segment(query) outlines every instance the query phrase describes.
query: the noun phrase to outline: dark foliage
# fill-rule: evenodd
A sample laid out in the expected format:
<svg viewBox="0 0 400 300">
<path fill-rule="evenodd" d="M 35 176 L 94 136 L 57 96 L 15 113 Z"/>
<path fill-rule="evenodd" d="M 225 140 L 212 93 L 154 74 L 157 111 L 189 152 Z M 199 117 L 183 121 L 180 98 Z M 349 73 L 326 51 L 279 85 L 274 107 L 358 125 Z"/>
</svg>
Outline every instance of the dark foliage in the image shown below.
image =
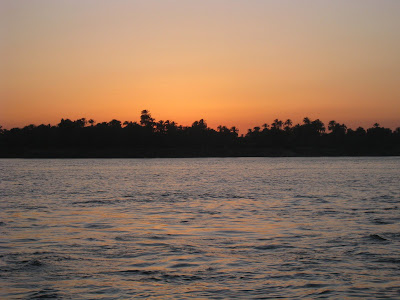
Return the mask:
<svg viewBox="0 0 400 300">
<path fill-rule="evenodd" d="M 238 136 L 238 131 L 236 127 L 229 128 L 221 125 L 216 130 L 209 128 L 203 119 L 196 121 L 190 126 L 181 126 L 170 120 L 162 121 L 156 121 L 147 110 L 143 110 L 140 117 L 140 123 L 127 121 L 123 122 L 114 119 L 109 122 L 96 123 L 92 118 L 88 121 L 84 118 L 73 121 L 68 119 L 62 119 L 60 123 L 55 126 L 45 125 L 28 125 L 23 128 L 3 129 L 0 125 L 0 156 L 5 157 L 167 157 L 204 156 L 296 156 L 311 155 L 315 156 L 324 155 L 400 155 L 400 127 L 393 131 L 376 124 L 366 130 L 360 127 L 355 130 L 350 129 L 344 124 L 330 121 L 327 127 L 319 119 L 315 120 L 304 118 L 303 123 L 294 125 L 291 120 L 282 121 L 277 119 L 271 124 L 267 124 L 249 129 L 246 135 Z"/>
</svg>

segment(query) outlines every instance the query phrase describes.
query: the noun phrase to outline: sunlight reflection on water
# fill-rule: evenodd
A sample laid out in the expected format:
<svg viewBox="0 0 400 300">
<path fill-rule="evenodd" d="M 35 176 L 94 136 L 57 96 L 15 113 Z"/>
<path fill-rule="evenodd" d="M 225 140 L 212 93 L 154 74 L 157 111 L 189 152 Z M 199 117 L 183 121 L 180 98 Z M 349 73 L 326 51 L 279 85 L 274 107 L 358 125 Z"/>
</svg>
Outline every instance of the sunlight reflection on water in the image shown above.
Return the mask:
<svg viewBox="0 0 400 300">
<path fill-rule="evenodd" d="M 294 298 L 305 297 L 354 298 L 400 297 L 400 228 L 399 224 L 400 176 L 400 158 L 204 158 L 195 159 L 0 160 L 1 179 L 0 186 L 0 264 L 1 298 L 41 298 L 102 299 L 150 297 L 170 298 Z"/>
</svg>

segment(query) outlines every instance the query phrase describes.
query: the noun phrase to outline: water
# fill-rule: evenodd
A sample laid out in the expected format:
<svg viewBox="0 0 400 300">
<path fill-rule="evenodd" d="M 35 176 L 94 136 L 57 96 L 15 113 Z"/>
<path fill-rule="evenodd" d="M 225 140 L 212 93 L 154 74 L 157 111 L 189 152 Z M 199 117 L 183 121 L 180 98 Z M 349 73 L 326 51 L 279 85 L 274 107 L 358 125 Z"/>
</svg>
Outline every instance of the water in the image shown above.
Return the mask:
<svg viewBox="0 0 400 300">
<path fill-rule="evenodd" d="M 400 158 L 203 158 L 191 159 L 0 160 L 0 299 L 126 299 L 133 298 L 174 299 L 197 298 L 207 299 L 346 298 L 400 298 Z"/>
</svg>

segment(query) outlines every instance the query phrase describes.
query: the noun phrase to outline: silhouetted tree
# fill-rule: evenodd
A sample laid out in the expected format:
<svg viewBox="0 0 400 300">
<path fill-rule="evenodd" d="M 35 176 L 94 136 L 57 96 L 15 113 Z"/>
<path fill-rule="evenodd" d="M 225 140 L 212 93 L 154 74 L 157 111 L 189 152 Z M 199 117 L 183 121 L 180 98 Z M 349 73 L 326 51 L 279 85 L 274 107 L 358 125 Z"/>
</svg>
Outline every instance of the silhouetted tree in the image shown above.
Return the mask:
<svg viewBox="0 0 400 300">
<path fill-rule="evenodd" d="M 202 118 L 201 120 L 193 122 L 192 127 L 193 129 L 197 129 L 203 131 L 205 131 L 207 129 L 207 125 L 205 121 Z"/>
<path fill-rule="evenodd" d="M 230 131 L 236 138 L 238 135 L 239 130 L 234 126 L 230 128 Z"/>
<path fill-rule="evenodd" d="M 285 126 L 284 129 L 286 132 L 289 132 L 293 124 L 291 119 L 287 119 L 284 123 Z"/>
<path fill-rule="evenodd" d="M 149 127 L 153 127 L 154 123 L 154 119 L 151 116 L 151 115 L 148 110 L 142 110 L 140 118 L 140 123 L 142 126 Z"/>
<path fill-rule="evenodd" d="M 333 130 L 335 127 L 337 123 L 336 121 L 332 120 L 328 123 L 328 130 L 333 131 Z"/>
<path fill-rule="evenodd" d="M 312 125 L 314 130 L 320 134 L 324 133 L 325 131 L 325 126 L 323 122 L 318 119 L 317 119 L 313 121 L 312 120 L 311 125 Z"/>
<path fill-rule="evenodd" d="M 281 120 L 275 119 L 273 123 L 271 124 L 271 128 L 277 130 L 281 130 L 282 126 L 283 126 L 283 122 Z"/>
<path fill-rule="evenodd" d="M 74 127 L 74 122 L 69 119 L 61 119 L 60 123 L 58 125 L 59 128 L 66 129 L 74 128 L 75 126 Z"/>
<path fill-rule="evenodd" d="M 112 120 L 108 123 L 109 128 L 110 127 L 116 129 L 120 129 L 121 127 L 121 121 L 114 119 Z"/>
<path fill-rule="evenodd" d="M 75 121 L 74 120 L 74 125 L 75 123 L 77 127 L 81 128 L 85 127 L 87 123 L 86 118 L 82 118 L 80 119 L 79 119 Z"/>
<path fill-rule="evenodd" d="M 307 117 L 306 116 L 303 120 L 303 123 L 306 125 L 310 125 L 311 122 L 309 118 Z"/>
<path fill-rule="evenodd" d="M 42 124 L 38 126 L 32 124 L 19 128 L 5 129 L 0 126 L 0 156 L 13 155 L 38 151 L 51 151 L 56 148 L 68 154 L 69 149 L 75 149 L 76 153 L 91 153 L 107 149 L 118 149 L 124 153 L 144 153 L 137 155 L 146 157 L 147 153 L 171 153 L 188 153 L 192 155 L 229 155 L 236 152 L 245 155 L 253 153 L 263 153 L 264 149 L 274 149 L 275 153 L 279 153 L 285 149 L 289 149 L 295 153 L 307 153 L 347 155 L 381 155 L 395 154 L 400 155 L 400 126 L 394 130 L 382 127 L 377 123 L 366 130 L 360 126 L 355 130 L 333 120 L 328 123 L 328 134 L 323 123 L 320 119 L 312 120 L 307 117 L 303 119 L 303 123 L 294 125 L 289 118 L 284 122 L 278 119 L 273 120 L 270 128 L 265 122 L 261 127 L 257 126 L 248 130 L 247 135 L 239 137 L 238 130 L 234 125 L 230 128 L 221 124 L 216 130 L 208 127 L 204 119 L 193 122 L 191 126 L 182 126 L 170 120 L 164 120 L 155 121 L 148 110 L 142 110 L 140 117 L 140 123 L 129 121 L 121 122 L 115 119 L 108 122 L 95 123 L 93 119 L 80 118 L 74 121 L 67 119 L 63 119 L 55 126 Z"/>
<path fill-rule="evenodd" d="M 357 133 L 357 135 L 361 136 L 365 136 L 366 132 L 364 128 L 360 127 L 358 127 L 355 132 Z"/>
</svg>

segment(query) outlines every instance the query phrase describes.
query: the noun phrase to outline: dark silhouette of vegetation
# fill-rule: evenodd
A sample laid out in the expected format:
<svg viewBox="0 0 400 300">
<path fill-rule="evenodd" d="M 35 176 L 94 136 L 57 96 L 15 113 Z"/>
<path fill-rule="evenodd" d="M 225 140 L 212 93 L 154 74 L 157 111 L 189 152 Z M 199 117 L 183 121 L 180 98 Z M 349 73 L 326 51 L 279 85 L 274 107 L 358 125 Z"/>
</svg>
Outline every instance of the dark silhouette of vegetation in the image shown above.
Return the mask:
<svg viewBox="0 0 400 300">
<path fill-rule="evenodd" d="M 74 121 L 67 119 L 63 119 L 56 126 L 46 125 L 29 125 L 22 128 L 4 129 L 0 126 L 0 157 L 184 157 L 207 156 L 328 156 L 351 155 L 400 155 L 400 127 L 393 131 L 388 128 L 381 127 L 378 123 L 367 129 L 360 127 L 355 130 L 351 129 L 344 125 L 331 120 L 326 128 L 324 123 L 318 119 L 312 120 L 306 117 L 301 124 L 294 125 L 290 119 L 284 121 L 276 119 L 270 124 L 265 124 L 249 129 L 245 135 L 238 136 L 238 128 L 219 125 L 216 130 L 209 128 L 203 119 L 196 121 L 190 126 L 181 126 L 170 120 L 165 120 L 156 121 L 147 110 L 142 110 L 139 122 L 112 120 L 108 122 L 97 123 L 92 119 L 87 120 L 83 118 Z"/>
</svg>

